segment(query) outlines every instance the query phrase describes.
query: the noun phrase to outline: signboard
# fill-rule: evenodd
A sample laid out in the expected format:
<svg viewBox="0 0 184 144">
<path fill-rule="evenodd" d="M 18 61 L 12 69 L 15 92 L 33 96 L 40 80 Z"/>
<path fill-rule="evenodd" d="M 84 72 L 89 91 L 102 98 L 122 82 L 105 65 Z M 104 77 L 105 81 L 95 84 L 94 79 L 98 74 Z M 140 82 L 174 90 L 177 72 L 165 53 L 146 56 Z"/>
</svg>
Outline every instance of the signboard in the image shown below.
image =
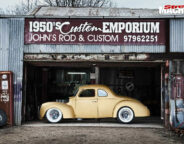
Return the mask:
<svg viewBox="0 0 184 144">
<path fill-rule="evenodd" d="M 106 44 L 119 45 L 138 44 L 142 45 L 153 44 L 165 45 L 165 20 L 151 20 L 145 19 L 141 20 L 141 19 L 136 20 L 130 19 L 131 20 L 117 19 L 25 19 L 25 44 Z"/>
<path fill-rule="evenodd" d="M 1 85 L 2 89 L 3 90 L 7 90 L 8 88 L 8 81 L 2 81 L 2 87 Z"/>
</svg>

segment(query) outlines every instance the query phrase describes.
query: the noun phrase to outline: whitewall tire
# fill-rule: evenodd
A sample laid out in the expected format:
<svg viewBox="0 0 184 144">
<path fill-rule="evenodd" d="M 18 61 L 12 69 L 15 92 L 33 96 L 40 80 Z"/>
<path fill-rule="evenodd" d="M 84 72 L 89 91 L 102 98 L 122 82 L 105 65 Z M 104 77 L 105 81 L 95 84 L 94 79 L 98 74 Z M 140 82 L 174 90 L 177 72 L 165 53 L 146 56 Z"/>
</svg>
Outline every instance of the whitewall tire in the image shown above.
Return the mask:
<svg viewBox="0 0 184 144">
<path fill-rule="evenodd" d="M 128 107 L 123 107 L 119 109 L 117 116 L 118 121 L 124 123 L 131 123 L 133 121 L 134 117 L 134 113 L 132 109 Z"/>
<path fill-rule="evenodd" d="M 58 109 L 56 108 L 52 108 L 48 110 L 46 114 L 46 117 L 48 121 L 52 123 L 56 123 L 60 121 L 61 121 L 61 120 L 63 116 L 62 112 Z"/>
</svg>

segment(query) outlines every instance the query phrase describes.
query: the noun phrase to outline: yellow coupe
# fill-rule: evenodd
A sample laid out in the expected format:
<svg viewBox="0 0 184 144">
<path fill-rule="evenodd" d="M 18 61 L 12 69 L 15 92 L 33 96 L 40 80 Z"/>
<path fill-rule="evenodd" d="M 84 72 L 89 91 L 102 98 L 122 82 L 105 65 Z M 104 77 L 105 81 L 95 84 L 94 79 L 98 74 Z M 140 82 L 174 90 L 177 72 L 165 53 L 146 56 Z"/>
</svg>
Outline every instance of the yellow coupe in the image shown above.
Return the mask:
<svg viewBox="0 0 184 144">
<path fill-rule="evenodd" d="M 40 109 L 40 119 L 43 119 L 45 116 L 50 123 L 56 123 L 62 120 L 63 119 L 86 118 L 117 118 L 119 122 L 126 123 L 130 123 L 136 117 L 145 117 L 150 116 L 150 112 L 148 108 L 145 106 L 139 101 L 135 99 L 127 97 L 121 96 L 116 95 L 111 89 L 106 86 L 102 85 L 83 85 L 85 86 L 80 86 L 75 96 L 69 98 L 69 102 L 67 103 L 55 102 L 49 102 L 42 104 L 42 105 Z"/>
</svg>

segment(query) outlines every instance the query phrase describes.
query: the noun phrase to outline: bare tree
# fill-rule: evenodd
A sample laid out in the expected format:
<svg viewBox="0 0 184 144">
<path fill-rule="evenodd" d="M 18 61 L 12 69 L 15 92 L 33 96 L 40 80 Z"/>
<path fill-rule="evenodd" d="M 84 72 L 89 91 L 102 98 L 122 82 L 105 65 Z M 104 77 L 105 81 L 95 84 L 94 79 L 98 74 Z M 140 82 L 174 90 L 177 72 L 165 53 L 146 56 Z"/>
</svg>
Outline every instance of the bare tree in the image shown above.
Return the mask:
<svg viewBox="0 0 184 144">
<path fill-rule="evenodd" d="M 44 3 L 50 6 L 55 6 L 70 7 L 109 7 L 111 4 L 110 0 L 43 0 Z"/>
<path fill-rule="evenodd" d="M 22 2 L 18 4 L 13 7 L 11 7 L 5 10 L 6 15 L 7 14 L 18 15 L 23 15 L 27 14 L 30 10 L 36 8 L 38 5 L 39 0 L 22 0 Z"/>
<path fill-rule="evenodd" d="M 30 10 L 42 5 L 48 6 L 63 7 L 111 7 L 112 5 L 111 1 L 109 0 L 21 0 L 23 1 L 19 4 L 14 6 L 15 7 L 9 8 L 3 13 L 17 15 L 23 15 L 27 14 Z"/>
</svg>

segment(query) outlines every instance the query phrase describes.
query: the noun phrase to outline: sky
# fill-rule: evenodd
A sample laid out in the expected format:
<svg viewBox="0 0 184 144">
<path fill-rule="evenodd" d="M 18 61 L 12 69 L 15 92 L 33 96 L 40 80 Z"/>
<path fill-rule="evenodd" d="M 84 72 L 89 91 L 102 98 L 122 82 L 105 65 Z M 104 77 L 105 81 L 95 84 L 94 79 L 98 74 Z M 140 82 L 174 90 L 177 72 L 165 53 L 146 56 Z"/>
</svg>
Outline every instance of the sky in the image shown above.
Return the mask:
<svg viewBox="0 0 184 144">
<path fill-rule="evenodd" d="M 184 0 L 111 0 L 112 2 L 116 3 L 116 7 L 120 7 L 119 8 L 123 7 L 130 8 L 157 8 L 161 6 L 169 4 L 180 5 L 184 5 Z M 23 0 L 0 0 L 0 8 L 5 9 L 9 8 L 21 2 Z"/>
</svg>

